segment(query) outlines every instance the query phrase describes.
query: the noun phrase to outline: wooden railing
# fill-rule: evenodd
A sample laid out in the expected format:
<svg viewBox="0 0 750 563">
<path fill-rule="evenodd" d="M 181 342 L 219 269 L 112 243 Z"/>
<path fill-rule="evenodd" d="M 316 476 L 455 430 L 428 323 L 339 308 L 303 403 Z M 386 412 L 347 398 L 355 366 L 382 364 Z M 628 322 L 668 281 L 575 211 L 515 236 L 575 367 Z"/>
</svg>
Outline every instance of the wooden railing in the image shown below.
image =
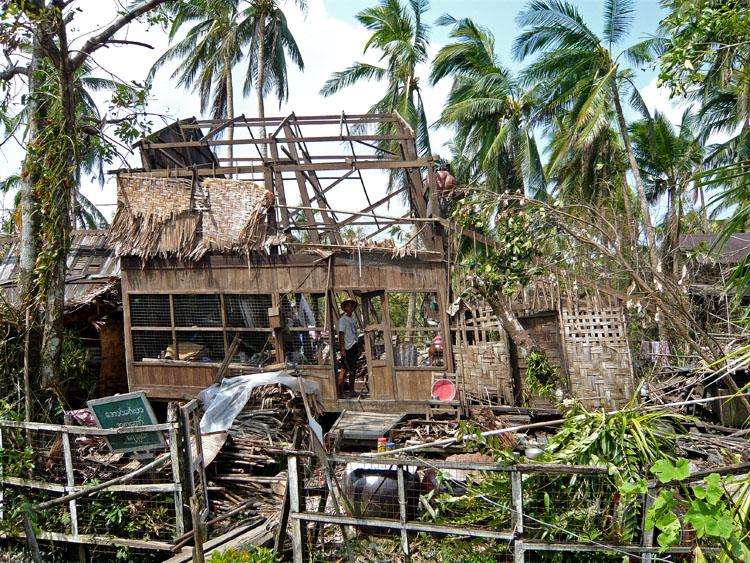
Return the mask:
<svg viewBox="0 0 750 563">
<path fill-rule="evenodd" d="M 328 458 L 328 470 L 305 452 L 289 455 L 289 505 L 295 563 L 303 563 L 313 553 L 323 556 L 332 549 L 349 559 L 361 546 L 371 546 L 373 537 L 399 543 L 402 554 L 408 558 L 416 549 L 425 550 L 425 538 L 450 536 L 452 544 L 465 539 L 484 538 L 502 551 L 498 560 L 519 563 L 527 560 L 527 553 L 545 551 L 568 552 L 605 552 L 637 556 L 647 563 L 659 557 L 659 547 L 654 545 L 654 531 L 646 528 L 645 515 L 657 493 L 653 483 L 647 495 L 640 495 L 626 506 L 621 506 L 619 492 L 608 469 L 601 467 L 551 465 L 437 462 L 414 458 L 385 458 L 334 456 Z M 370 471 L 375 481 L 381 476 L 392 483 L 376 485 L 377 491 L 369 493 L 344 475 L 358 467 L 365 472 Z M 414 489 L 418 480 L 408 475 L 420 475 L 423 482 L 428 471 L 435 472 L 442 493 L 428 493 L 422 485 Z M 666 553 L 689 553 L 693 546 L 687 542 L 669 549 Z M 463 512 L 460 487 L 470 491 L 471 503 Z M 718 553 L 716 546 L 702 546 L 703 553 Z M 491 492 L 482 489 L 489 482 L 494 483 Z M 317 497 L 318 511 L 311 510 Z M 327 473 L 327 485 L 321 477 Z M 575 520 L 589 518 L 588 523 Z M 692 536 L 686 529 L 686 539 Z"/>
</svg>

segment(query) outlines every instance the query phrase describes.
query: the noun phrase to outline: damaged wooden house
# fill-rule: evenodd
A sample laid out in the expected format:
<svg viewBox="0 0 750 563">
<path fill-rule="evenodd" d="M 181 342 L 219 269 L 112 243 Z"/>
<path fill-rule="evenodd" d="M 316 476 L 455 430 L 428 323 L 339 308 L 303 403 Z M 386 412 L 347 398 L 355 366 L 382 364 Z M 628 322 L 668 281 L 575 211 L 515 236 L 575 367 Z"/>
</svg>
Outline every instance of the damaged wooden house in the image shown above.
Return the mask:
<svg viewBox="0 0 750 563">
<path fill-rule="evenodd" d="M 223 362 L 233 374 L 275 369 L 286 362 L 319 379 L 324 407 L 330 411 L 353 410 L 423 413 L 429 403 L 443 399 L 456 404 L 488 396 L 504 405 L 529 403 L 523 380 L 523 363 L 494 319 L 479 308 L 458 304 L 451 284 L 456 265 L 449 248 L 461 229 L 431 212 L 438 209 L 434 158 L 417 155 L 414 132 L 398 114 L 300 117 L 293 114 L 284 118 L 179 121 L 139 144 L 143 168 L 118 171 L 118 209 L 107 240 L 121 260 L 128 388 L 145 391 L 154 399 L 190 398 L 212 383 Z M 592 406 L 618 406 L 628 400 L 634 390 L 622 296 L 606 288 L 575 292 L 574 283 L 557 283 L 562 274 L 535 285 L 535 296 L 519 296 L 524 322 L 539 337 L 568 378 L 573 393 L 588 399 Z M 355 299 L 360 348 L 356 396 L 340 396 L 337 386 L 337 324 L 344 299 Z M 260 124 L 269 130 L 266 138 L 252 134 Z M 232 157 L 216 156 L 231 144 Z M 448 395 L 434 396 L 438 387 L 448 387 Z M 385 151 L 376 144 L 388 140 L 391 148 Z M 231 127 L 233 140 L 221 138 Z M 390 125 L 393 134 L 376 133 Z"/>
</svg>

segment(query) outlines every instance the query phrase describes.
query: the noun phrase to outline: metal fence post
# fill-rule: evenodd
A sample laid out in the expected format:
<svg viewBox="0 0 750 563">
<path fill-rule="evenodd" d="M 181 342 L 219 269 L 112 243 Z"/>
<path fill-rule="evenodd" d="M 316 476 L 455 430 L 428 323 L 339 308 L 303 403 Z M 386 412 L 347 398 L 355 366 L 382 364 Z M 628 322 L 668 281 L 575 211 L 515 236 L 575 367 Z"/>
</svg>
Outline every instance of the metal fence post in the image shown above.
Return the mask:
<svg viewBox="0 0 750 563">
<path fill-rule="evenodd" d="M 515 467 L 510 473 L 511 498 L 512 506 L 511 520 L 514 540 L 513 545 L 514 563 L 523 563 L 525 560 L 525 550 L 523 546 L 524 527 L 523 518 L 523 481 L 521 472 Z"/>
<path fill-rule="evenodd" d="M 407 560 L 410 560 L 410 549 L 409 545 L 408 532 L 404 525 L 407 523 L 407 497 L 404 474 L 404 467 L 400 463 L 397 467 L 397 483 L 398 489 L 399 511 L 402 549 Z"/>
</svg>

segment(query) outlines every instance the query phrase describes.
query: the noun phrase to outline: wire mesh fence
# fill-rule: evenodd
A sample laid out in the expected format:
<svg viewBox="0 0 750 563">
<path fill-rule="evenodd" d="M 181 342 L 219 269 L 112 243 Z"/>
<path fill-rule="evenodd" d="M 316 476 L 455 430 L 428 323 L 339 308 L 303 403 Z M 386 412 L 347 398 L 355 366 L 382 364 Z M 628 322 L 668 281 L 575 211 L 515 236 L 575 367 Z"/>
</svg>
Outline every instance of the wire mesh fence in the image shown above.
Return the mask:
<svg viewBox="0 0 750 563">
<path fill-rule="evenodd" d="M 299 456 L 290 460 L 291 525 L 295 548 L 295 561 L 300 562 L 309 557 L 317 561 L 329 561 L 346 558 L 398 561 L 404 560 L 463 561 L 471 554 L 484 553 L 477 561 L 578 561 L 587 553 L 597 552 L 597 561 L 612 559 L 650 560 L 657 556 L 653 533 L 646 531 L 644 513 L 646 494 L 622 502 L 615 477 L 602 467 L 515 465 L 484 463 L 433 462 L 424 459 L 397 457 L 382 458 L 333 456 L 328 459 L 328 470 L 314 457 Z M 671 551 L 686 551 L 681 546 Z"/>
<path fill-rule="evenodd" d="M 29 509 L 47 561 L 66 561 L 65 556 L 75 546 L 88 546 L 91 561 L 136 560 L 160 560 L 153 554 L 127 559 L 134 554 L 171 551 L 173 544 L 191 525 L 185 499 L 196 496 L 202 518 L 207 507 L 205 472 L 200 445 L 196 405 L 194 401 L 185 406 L 170 405 L 169 423 L 135 428 L 135 434 L 160 432 L 166 435 L 166 445 L 152 450 L 147 454 L 131 454 L 114 451 L 107 445 L 107 437 L 118 431 L 86 427 L 19 422 L 11 420 L 0 420 L 0 541 L 7 543 L 6 553 L 17 553 L 20 561 L 24 561 L 26 541 L 21 532 L 20 516 Z M 60 542 L 67 547 L 58 552 L 50 542 Z M 90 488 L 107 484 L 103 489 L 92 492 Z M 38 506 L 49 501 L 58 501 L 52 506 Z"/>
<path fill-rule="evenodd" d="M 100 483 L 128 475 L 146 463 L 109 450 L 104 435 L 97 435 L 97 429 L 92 428 L 16 423 L 3 420 L 0 424 L 3 451 L 0 527 L 17 527 L 18 510 L 22 505 L 46 502 Z M 130 479 L 126 484 L 113 486 L 85 497 L 36 513 L 36 524 L 43 534 L 63 534 L 72 538 L 91 535 L 169 542 L 177 532 L 175 498 L 181 484 L 175 481 L 174 471 L 167 465 Z M 150 452 L 157 457 L 169 452 L 169 447 Z"/>
</svg>

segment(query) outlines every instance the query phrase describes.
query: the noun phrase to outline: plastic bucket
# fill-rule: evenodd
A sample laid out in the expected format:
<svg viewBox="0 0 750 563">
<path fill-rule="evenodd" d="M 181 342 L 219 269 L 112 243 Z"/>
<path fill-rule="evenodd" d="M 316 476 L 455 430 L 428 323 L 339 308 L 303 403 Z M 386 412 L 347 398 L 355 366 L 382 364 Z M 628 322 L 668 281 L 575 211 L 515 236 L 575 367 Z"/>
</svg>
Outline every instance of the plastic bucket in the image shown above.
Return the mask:
<svg viewBox="0 0 750 563">
<path fill-rule="evenodd" d="M 456 386 L 450 379 L 438 379 L 433 384 L 431 391 L 432 396 L 437 398 L 437 400 L 444 401 L 449 401 L 454 399 L 456 395 Z"/>
</svg>

